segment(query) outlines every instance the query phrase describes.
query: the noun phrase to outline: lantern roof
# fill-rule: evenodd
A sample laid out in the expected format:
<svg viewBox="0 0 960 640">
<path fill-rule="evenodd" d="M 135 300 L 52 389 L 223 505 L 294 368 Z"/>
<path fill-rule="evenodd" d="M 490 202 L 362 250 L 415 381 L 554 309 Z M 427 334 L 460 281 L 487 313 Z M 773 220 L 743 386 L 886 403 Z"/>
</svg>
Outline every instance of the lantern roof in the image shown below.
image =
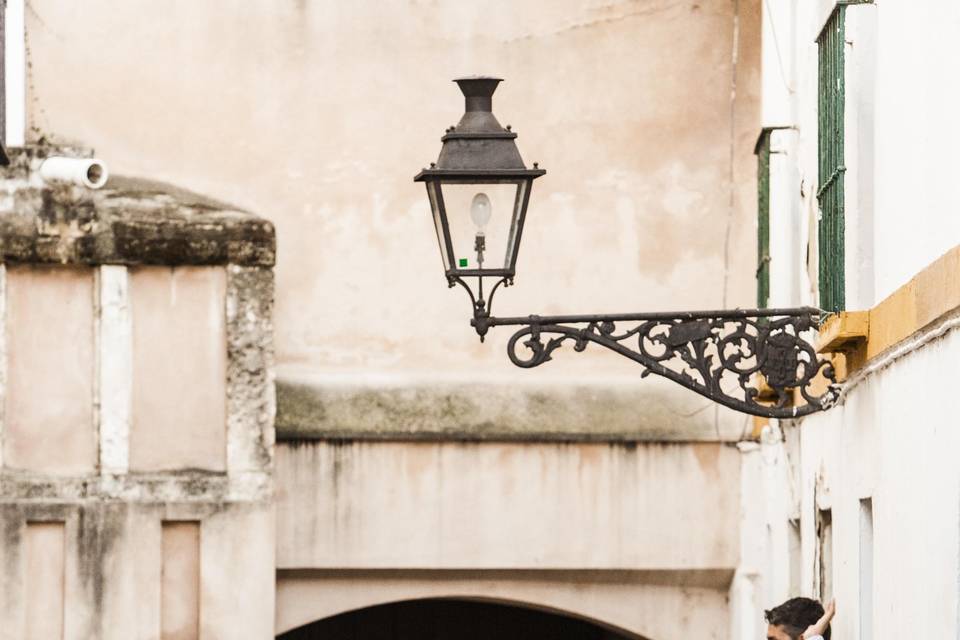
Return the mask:
<svg viewBox="0 0 960 640">
<path fill-rule="evenodd" d="M 515 141 L 517 135 L 508 127 L 502 127 L 492 112 L 492 96 L 502 79 L 484 76 L 474 76 L 454 79 L 465 98 L 465 112 L 456 126 L 448 128 L 441 140 L 443 144 L 438 160 L 415 177 L 414 181 L 425 181 L 433 178 L 488 179 L 535 178 L 546 173 L 539 168 L 526 169 Z"/>
</svg>

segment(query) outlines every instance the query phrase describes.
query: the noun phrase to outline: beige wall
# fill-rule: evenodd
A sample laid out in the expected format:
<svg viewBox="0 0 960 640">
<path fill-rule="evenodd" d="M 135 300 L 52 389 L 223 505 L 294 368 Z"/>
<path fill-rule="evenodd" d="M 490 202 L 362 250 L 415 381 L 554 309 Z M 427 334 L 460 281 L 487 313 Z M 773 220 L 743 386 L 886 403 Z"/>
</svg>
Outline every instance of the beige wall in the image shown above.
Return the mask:
<svg viewBox="0 0 960 640">
<path fill-rule="evenodd" d="M 6 374 L 0 440 L 4 455 L 0 470 L 0 615 L 0 639 L 191 638 L 270 638 L 274 626 L 275 548 L 272 490 L 273 399 L 270 321 L 272 274 L 262 267 L 132 268 L 120 264 L 96 268 L 10 266 L 0 268 L 0 322 L 5 327 L 0 344 L 0 367 Z"/>
<path fill-rule="evenodd" d="M 278 447 L 276 478 L 278 522 L 277 567 L 283 569 L 395 569 L 399 568 L 488 569 L 531 569 L 734 570 L 739 559 L 739 455 L 736 449 L 719 443 L 658 444 L 348 443 L 293 443 Z"/>
<path fill-rule="evenodd" d="M 740 560 L 740 455 L 736 448 L 718 443 L 681 444 L 320 442 L 284 443 L 277 448 L 277 632 L 357 608 L 423 597 L 488 598 L 522 606 L 544 607 L 598 620 L 653 640 L 730 637 L 729 585 Z"/>
<path fill-rule="evenodd" d="M 143 267 L 130 270 L 130 304 L 132 323 L 132 410 L 130 434 L 130 469 L 148 471 L 190 468 L 224 471 L 226 465 L 226 403 L 225 270 L 221 268 L 189 267 Z"/>
<path fill-rule="evenodd" d="M 65 549 L 64 526 L 63 522 L 33 522 L 27 524 L 25 534 L 26 576 L 24 620 L 26 620 L 25 637 L 29 640 L 39 640 L 62 637 L 63 629 L 64 583 L 64 553 Z"/>
<path fill-rule="evenodd" d="M 162 523 L 161 538 L 161 581 L 160 632 L 163 640 L 190 640 L 197 637 L 199 632 L 200 547 L 200 526 L 199 522 L 168 521 Z"/>
<path fill-rule="evenodd" d="M 496 96 L 495 113 L 518 132 L 524 158 L 550 171 L 534 190 L 517 286 L 499 296 L 497 314 L 587 312 L 750 305 L 753 299 L 754 141 L 758 114 L 759 1 L 497 0 L 491 3 L 359 2 L 188 2 L 31 0 L 27 16 L 31 137 L 75 140 L 95 147 L 115 172 L 159 178 L 247 207 L 275 222 L 278 229 L 276 328 L 278 360 L 292 372 L 379 380 L 436 375 L 467 380 L 522 375 L 503 357 L 504 332 L 479 345 L 469 325 L 467 299 L 445 288 L 424 192 L 411 177 L 438 154 L 440 135 L 463 111 L 451 77 L 493 72 L 507 79 Z M 738 452 L 718 444 L 686 445 L 444 444 L 372 443 L 343 447 L 320 444 L 282 453 L 278 557 L 284 568 L 466 568 L 647 570 L 696 574 L 696 581 L 604 587 L 588 581 L 592 601 L 580 612 L 640 630 L 640 613 L 661 610 L 650 637 L 685 637 L 675 618 L 691 607 L 707 613 L 714 638 L 726 637 L 728 576 L 738 563 Z M 68 548 L 66 628 L 77 636 L 97 622 L 126 637 L 155 631 L 160 623 L 161 521 L 200 520 L 200 637 L 265 637 L 274 581 L 274 512 L 262 499 L 271 492 L 272 419 L 268 372 L 250 397 L 240 388 L 252 367 L 230 338 L 253 312 L 232 300 L 227 272 L 227 392 L 249 400 L 240 419 L 227 401 L 226 478 L 211 474 L 101 480 L 105 494 L 151 504 L 124 512 L 125 523 L 90 575 L 106 577 L 102 617 L 85 598 L 71 597 L 72 566 L 91 554 Z M 637 376 L 636 364 L 590 351 L 572 369 L 559 365 L 551 375 Z M 502 590 L 501 597 L 576 611 L 576 595 L 540 576 L 543 586 Z M 324 608 L 293 602 L 308 619 L 361 603 L 347 597 Z M 129 460 L 134 469 L 163 467 L 137 463 L 135 389 Z M 134 345 L 137 328 L 137 277 L 130 278 Z M 150 593 L 154 606 L 142 611 L 130 603 L 137 593 Z M 78 523 L 71 510 L 65 536 L 76 539 Z M 475 581 L 459 587 L 471 594 L 484 587 Z M 644 604 L 620 614 L 635 597 Z"/>
<path fill-rule="evenodd" d="M 84 504 L 0 502 L 0 516 L 4 525 L 0 557 L 6 567 L 0 592 L 0 638 L 13 640 L 24 638 L 77 640 L 149 638 L 258 639 L 272 637 L 274 604 L 273 509 L 267 504 L 220 503 L 209 500 L 160 504 L 103 500 Z M 199 521 L 199 545 L 184 550 L 181 545 L 197 543 L 167 539 L 165 521 Z M 199 632 L 188 633 L 173 623 L 185 620 L 172 610 L 177 599 Z M 172 570 L 179 574 L 165 578 L 162 572 Z M 186 558 L 173 555 L 187 550 Z"/>
<path fill-rule="evenodd" d="M 548 572 L 472 571 L 379 572 L 280 572 L 277 587 L 277 633 L 320 619 L 367 606 L 420 598 L 451 597 L 494 601 L 515 606 L 540 608 L 597 621 L 642 640 L 723 640 L 732 636 L 727 635 L 730 608 L 723 578 L 694 578 L 684 584 L 641 572 L 555 571 Z M 753 640 L 756 636 L 743 636 L 743 640 Z"/>
<path fill-rule="evenodd" d="M 494 112 L 517 131 L 526 162 L 539 161 L 549 172 L 534 188 L 516 288 L 501 293 L 497 314 L 616 311 L 751 305 L 754 297 L 754 141 L 758 126 L 759 0 L 642 0 L 499 0 L 487 3 L 382 1 L 232 2 L 31 0 L 27 18 L 30 71 L 29 123 L 34 137 L 73 138 L 95 147 L 114 171 L 160 178 L 247 206 L 277 223 L 279 250 L 276 329 L 279 363 L 335 372 L 519 374 L 502 354 L 507 334 L 497 330 L 482 347 L 467 322 L 470 309 L 462 292 L 446 290 L 424 190 L 410 179 L 439 152 L 439 136 L 462 114 L 462 98 L 450 79 L 463 74 L 494 73 L 507 78 L 495 97 Z M 596 366 L 605 373 L 635 375 L 636 366 L 605 353 Z M 568 365 L 579 376 L 591 369 L 589 352 Z"/>
<path fill-rule="evenodd" d="M 9 468 L 64 475 L 92 472 L 97 466 L 97 439 L 94 421 L 94 272 L 88 268 L 15 266 L 4 269 L 6 285 L 6 314 L 5 318 L 6 370 L 3 447 L 3 465 Z"/>
</svg>

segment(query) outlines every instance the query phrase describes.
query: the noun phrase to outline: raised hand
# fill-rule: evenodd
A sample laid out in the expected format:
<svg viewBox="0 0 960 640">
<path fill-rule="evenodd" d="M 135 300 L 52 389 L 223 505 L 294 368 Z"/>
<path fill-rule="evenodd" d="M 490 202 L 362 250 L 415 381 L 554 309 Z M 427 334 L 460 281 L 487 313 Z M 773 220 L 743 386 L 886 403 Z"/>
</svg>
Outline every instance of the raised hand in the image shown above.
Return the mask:
<svg viewBox="0 0 960 640">
<path fill-rule="evenodd" d="M 828 626 L 836 611 L 836 604 L 835 600 L 831 600 L 824 608 L 824 615 L 815 623 L 807 628 L 802 637 L 804 639 L 813 638 L 824 634 Z"/>
</svg>

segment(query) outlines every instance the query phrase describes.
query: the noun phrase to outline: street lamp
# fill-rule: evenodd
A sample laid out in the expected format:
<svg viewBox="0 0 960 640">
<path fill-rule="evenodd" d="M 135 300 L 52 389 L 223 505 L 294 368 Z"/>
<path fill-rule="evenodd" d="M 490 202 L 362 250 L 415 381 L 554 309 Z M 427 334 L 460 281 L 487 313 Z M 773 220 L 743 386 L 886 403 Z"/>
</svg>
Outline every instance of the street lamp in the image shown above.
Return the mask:
<svg viewBox="0 0 960 640">
<path fill-rule="evenodd" d="M 473 310 L 472 324 L 482 341 L 491 326 L 520 326 L 508 342 L 508 356 L 517 367 L 530 368 L 551 360 L 553 352 L 568 340 L 579 353 L 592 341 L 644 366 L 643 376 L 653 373 L 672 380 L 716 402 L 739 411 L 764 417 L 795 418 L 831 407 L 840 396 L 831 362 L 820 357 L 803 335 L 819 326 L 823 311 L 814 308 L 770 309 L 548 316 L 492 317 L 492 300 L 499 287 L 512 285 L 533 180 L 545 174 L 535 162 L 530 170 L 523 164 L 510 126 L 502 127 L 492 113 L 492 96 L 501 79 L 479 76 L 455 79 L 466 100 L 466 111 L 458 124 L 446 130 L 438 160 L 420 172 L 413 180 L 425 182 L 448 286 L 462 286 L 469 294 Z M 494 282 L 485 297 L 483 281 Z"/>
<path fill-rule="evenodd" d="M 535 163 L 533 169 L 526 169 L 515 142 L 517 135 L 497 121 L 492 112 L 492 96 L 501 78 L 473 77 L 455 79 L 466 99 L 465 113 L 458 124 L 447 129 L 438 161 L 413 178 L 426 184 L 446 276 L 450 286 L 462 284 L 471 295 L 477 318 L 488 317 L 483 291 L 483 278 L 497 278 L 497 285 L 512 282 L 533 180 L 545 174 Z M 479 295 L 475 296 L 462 278 L 476 277 Z M 487 330 L 487 324 L 475 324 L 482 340 Z"/>
</svg>

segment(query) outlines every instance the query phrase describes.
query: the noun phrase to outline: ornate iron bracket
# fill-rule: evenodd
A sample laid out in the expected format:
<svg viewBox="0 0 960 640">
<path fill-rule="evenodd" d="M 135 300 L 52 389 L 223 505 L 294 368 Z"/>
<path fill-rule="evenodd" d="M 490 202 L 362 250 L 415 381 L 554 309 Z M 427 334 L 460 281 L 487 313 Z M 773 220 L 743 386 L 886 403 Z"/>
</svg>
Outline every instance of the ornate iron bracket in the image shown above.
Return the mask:
<svg viewBox="0 0 960 640">
<path fill-rule="evenodd" d="M 840 392 L 831 363 L 819 356 L 804 335 L 819 327 L 822 311 L 812 308 L 767 309 L 555 316 L 491 317 L 481 290 L 477 298 L 463 281 L 456 277 L 449 285 L 460 284 L 469 292 L 474 308 L 473 325 L 482 339 L 492 326 L 521 326 L 507 342 L 508 357 L 518 367 L 533 368 L 551 360 L 555 351 L 569 341 L 576 352 L 583 352 L 591 342 L 638 362 L 644 369 L 643 378 L 652 373 L 669 379 L 711 400 L 735 410 L 758 416 L 776 418 L 796 418 L 829 408 L 835 404 Z M 500 285 L 510 285 L 504 278 L 494 286 L 489 300 Z"/>
</svg>

